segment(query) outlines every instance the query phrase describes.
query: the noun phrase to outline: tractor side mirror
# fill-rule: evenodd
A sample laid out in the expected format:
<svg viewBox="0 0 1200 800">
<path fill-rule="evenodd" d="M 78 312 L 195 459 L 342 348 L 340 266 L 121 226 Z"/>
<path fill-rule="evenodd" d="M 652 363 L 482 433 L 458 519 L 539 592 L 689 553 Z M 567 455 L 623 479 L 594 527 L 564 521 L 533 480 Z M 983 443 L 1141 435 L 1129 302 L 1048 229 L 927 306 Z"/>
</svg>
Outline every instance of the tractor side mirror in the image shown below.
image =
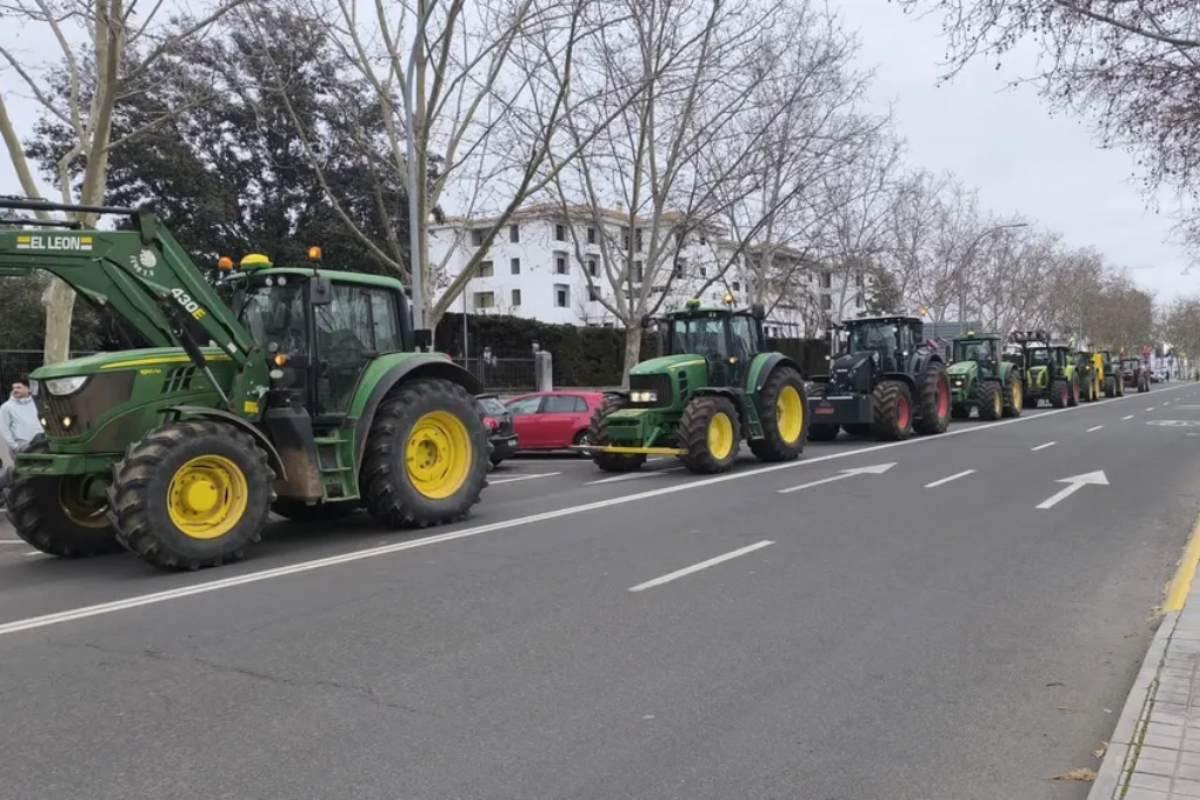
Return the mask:
<svg viewBox="0 0 1200 800">
<path fill-rule="evenodd" d="M 333 293 L 332 283 L 327 277 L 316 275 L 310 279 L 309 286 L 309 296 L 311 305 L 325 305 L 332 303 Z"/>
</svg>

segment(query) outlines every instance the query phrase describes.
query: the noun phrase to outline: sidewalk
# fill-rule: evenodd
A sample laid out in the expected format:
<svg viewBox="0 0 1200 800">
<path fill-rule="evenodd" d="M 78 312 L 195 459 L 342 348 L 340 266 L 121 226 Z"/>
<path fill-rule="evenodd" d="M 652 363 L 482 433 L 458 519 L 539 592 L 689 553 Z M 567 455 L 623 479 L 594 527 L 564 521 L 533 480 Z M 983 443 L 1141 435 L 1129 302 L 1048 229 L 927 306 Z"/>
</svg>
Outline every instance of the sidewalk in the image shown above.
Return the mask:
<svg viewBox="0 0 1200 800">
<path fill-rule="evenodd" d="M 1166 613 L 1153 640 L 1121 714 L 1088 800 L 1170 800 L 1200 798 L 1200 582 L 1192 581 L 1200 551 L 1200 525 L 1198 521 L 1165 605 Z"/>
</svg>

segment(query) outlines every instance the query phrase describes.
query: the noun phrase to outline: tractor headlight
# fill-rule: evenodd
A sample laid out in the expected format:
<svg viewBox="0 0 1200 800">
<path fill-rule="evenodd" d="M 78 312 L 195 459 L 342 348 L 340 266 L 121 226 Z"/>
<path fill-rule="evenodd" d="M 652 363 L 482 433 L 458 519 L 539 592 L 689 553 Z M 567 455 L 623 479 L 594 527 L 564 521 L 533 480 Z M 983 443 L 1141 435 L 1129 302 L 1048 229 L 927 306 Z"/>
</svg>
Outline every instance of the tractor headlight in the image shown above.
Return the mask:
<svg viewBox="0 0 1200 800">
<path fill-rule="evenodd" d="M 78 391 L 87 381 L 89 376 L 76 376 L 67 378 L 51 379 L 45 380 L 44 383 L 51 394 L 59 396 L 68 395 Z"/>
<path fill-rule="evenodd" d="M 630 394 L 630 400 L 634 403 L 652 403 L 657 402 L 657 392 L 652 390 L 641 390 L 639 391 L 632 391 Z"/>
<path fill-rule="evenodd" d="M 964 383 L 963 379 L 959 378 L 954 378 L 951 384 L 955 387 L 962 387 Z"/>
</svg>

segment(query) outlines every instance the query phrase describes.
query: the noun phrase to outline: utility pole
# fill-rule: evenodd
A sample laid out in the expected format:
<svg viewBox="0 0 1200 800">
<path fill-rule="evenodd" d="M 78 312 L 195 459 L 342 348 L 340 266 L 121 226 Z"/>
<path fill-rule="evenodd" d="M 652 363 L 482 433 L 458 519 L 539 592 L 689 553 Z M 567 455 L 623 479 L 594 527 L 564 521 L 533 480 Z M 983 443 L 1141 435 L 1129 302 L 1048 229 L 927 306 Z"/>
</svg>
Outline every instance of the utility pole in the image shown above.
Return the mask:
<svg viewBox="0 0 1200 800">
<path fill-rule="evenodd" d="M 967 266 L 972 260 L 976 248 L 982 240 L 991 235 L 1002 230 L 1016 228 L 1028 227 L 1029 223 L 1022 222 L 998 225 L 983 231 L 973 240 L 967 248 L 956 272 L 956 277 L 958 293 L 958 320 L 960 328 L 959 335 L 965 334 L 966 294 L 964 275 Z"/>
</svg>

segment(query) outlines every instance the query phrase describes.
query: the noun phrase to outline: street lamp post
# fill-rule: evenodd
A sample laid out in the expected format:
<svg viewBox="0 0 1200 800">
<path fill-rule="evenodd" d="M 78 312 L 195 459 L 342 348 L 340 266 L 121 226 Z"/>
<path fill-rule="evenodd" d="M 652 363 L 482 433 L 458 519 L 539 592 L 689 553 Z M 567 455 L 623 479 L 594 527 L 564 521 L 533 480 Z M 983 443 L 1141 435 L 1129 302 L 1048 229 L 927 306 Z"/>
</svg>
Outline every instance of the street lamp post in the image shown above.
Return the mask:
<svg viewBox="0 0 1200 800">
<path fill-rule="evenodd" d="M 960 327 L 960 335 L 965 333 L 966 293 L 964 278 L 965 269 L 972 259 L 975 249 L 983 239 L 995 233 L 1005 229 L 1028 227 L 1029 223 L 1022 222 L 1018 223 L 1009 223 L 995 226 L 980 233 L 970 244 L 967 248 L 956 272 L 956 276 L 959 299 L 958 310 L 958 319 Z"/>
</svg>

